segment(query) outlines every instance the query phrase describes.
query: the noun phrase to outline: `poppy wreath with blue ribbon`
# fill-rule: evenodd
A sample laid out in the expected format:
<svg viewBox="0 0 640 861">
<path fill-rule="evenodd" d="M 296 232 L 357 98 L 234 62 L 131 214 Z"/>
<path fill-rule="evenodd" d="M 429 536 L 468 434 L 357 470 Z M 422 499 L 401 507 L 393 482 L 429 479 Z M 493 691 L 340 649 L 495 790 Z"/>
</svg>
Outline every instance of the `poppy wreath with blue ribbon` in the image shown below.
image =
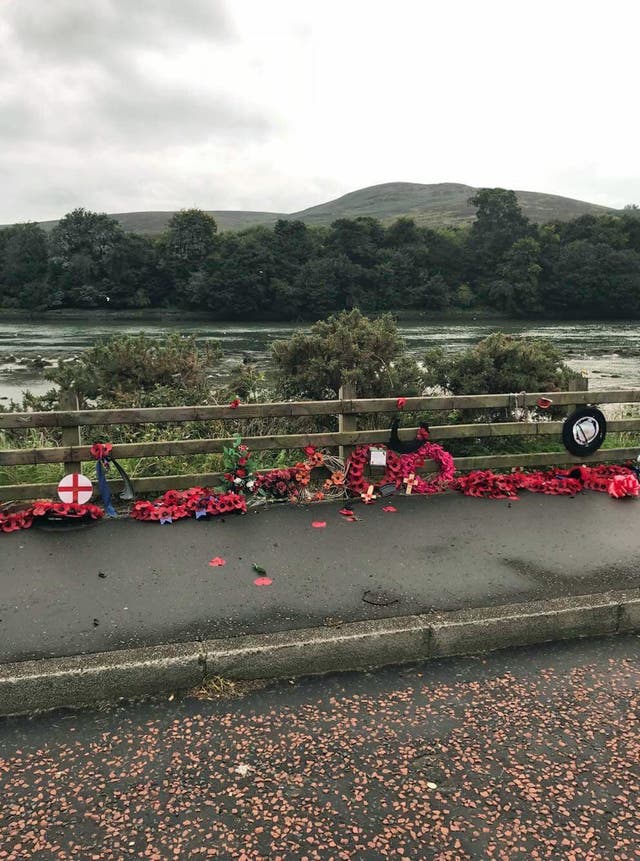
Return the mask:
<svg viewBox="0 0 640 861">
<path fill-rule="evenodd" d="M 124 483 L 124 489 L 119 496 L 123 500 L 132 500 L 134 496 L 134 488 L 128 475 L 118 462 L 112 456 L 112 443 L 94 443 L 91 448 L 91 455 L 96 461 L 96 475 L 99 489 L 107 515 L 115 517 L 116 513 L 112 503 L 111 494 L 106 475 L 111 464 L 115 467 Z"/>
</svg>

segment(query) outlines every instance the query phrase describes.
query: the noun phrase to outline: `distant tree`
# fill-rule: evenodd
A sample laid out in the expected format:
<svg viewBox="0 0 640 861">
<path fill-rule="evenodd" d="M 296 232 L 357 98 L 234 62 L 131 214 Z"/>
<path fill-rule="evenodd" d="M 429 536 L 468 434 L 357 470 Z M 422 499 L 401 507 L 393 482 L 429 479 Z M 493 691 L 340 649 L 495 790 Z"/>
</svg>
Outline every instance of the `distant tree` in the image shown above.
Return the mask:
<svg viewBox="0 0 640 861">
<path fill-rule="evenodd" d="M 210 309 L 218 319 L 243 319 L 258 318 L 271 311 L 272 295 L 270 284 L 276 269 L 273 257 L 273 232 L 263 227 L 256 227 L 239 234 L 222 234 L 216 244 L 215 249 L 191 276 L 185 294 L 191 306 Z"/>
<path fill-rule="evenodd" d="M 183 297 L 185 287 L 193 273 L 199 271 L 216 246 L 217 225 L 214 219 L 204 211 L 195 208 L 178 211 L 170 219 L 167 230 L 158 242 L 158 251 L 161 268 L 165 270 L 173 281 L 177 292 L 173 297 L 174 302 L 180 303 Z"/>
<path fill-rule="evenodd" d="M 279 219 L 273 229 L 273 250 L 274 258 L 278 267 L 278 277 L 289 278 L 297 271 L 299 267 L 307 262 L 318 253 L 319 237 L 316 231 L 309 229 L 305 223 L 300 221 Z"/>
<path fill-rule="evenodd" d="M 462 308 L 468 308 L 472 306 L 475 300 L 474 294 L 470 287 L 467 283 L 462 283 L 457 288 L 453 294 L 452 298 L 452 302 L 455 307 Z"/>
<path fill-rule="evenodd" d="M 429 270 L 433 274 L 439 274 L 451 285 L 459 284 L 463 279 L 467 266 L 469 231 L 465 228 L 443 228 L 436 230 L 422 228 L 420 232 L 421 242 L 427 249 Z"/>
<path fill-rule="evenodd" d="M 117 221 L 108 215 L 95 213 L 79 208 L 62 218 L 51 232 L 49 239 L 49 281 L 51 286 L 61 291 L 64 304 L 73 307 L 107 307 L 109 296 L 115 285 L 113 274 L 114 261 L 120 252 L 126 236 Z"/>
<path fill-rule="evenodd" d="M 468 202 L 477 208 L 476 219 L 472 225 L 469 241 L 469 247 L 472 254 L 471 263 L 474 279 L 478 282 L 495 278 L 497 267 L 503 256 L 516 241 L 532 233 L 531 225 L 520 209 L 515 192 L 499 188 L 485 188 L 478 191 Z"/>
<path fill-rule="evenodd" d="M 395 322 L 389 313 L 373 320 L 365 316 L 357 309 L 336 314 L 314 324 L 308 333 L 297 333 L 287 340 L 276 341 L 272 346 L 276 387 L 279 394 L 285 397 L 316 399 L 336 397 L 342 383 L 353 383 L 360 397 L 378 397 L 419 394 L 423 387 L 423 375 L 417 363 L 406 355 L 404 343 L 398 334 Z"/>
<path fill-rule="evenodd" d="M 620 219 L 626 235 L 627 240 L 626 244 L 629 249 L 640 253 L 640 207 L 634 206 L 630 207 L 626 207 Z"/>
<path fill-rule="evenodd" d="M 391 248 L 396 249 L 402 248 L 406 246 L 416 246 L 423 242 L 423 237 L 414 219 L 407 217 L 401 217 L 392 223 L 385 231 L 385 245 Z"/>
<path fill-rule="evenodd" d="M 386 294 L 389 307 L 394 308 L 400 307 L 421 308 L 426 307 L 425 285 L 429 282 L 428 253 L 426 248 L 422 245 L 411 245 L 407 244 L 387 251 L 385 255 L 384 272 L 386 283 Z"/>
<path fill-rule="evenodd" d="M 60 296 L 48 288 L 46 282 L 48 263 L 47 237 L 41 227 L 34 223 L 17 224 L 1 231 L 0 244 L 0 304 L 33 309 L 52 307 L 59 303 Z"/>
<path fill-rule="evenodd" d="M 106 277 L 109 284 L 108 293 L 108 307 L 113 309 L 138 308 L 166 304 L 161 274 L 158 268 L 154 245 L 150 237 L 129 233 L 123 235 L 120 242 L 115 246 L 105 265 Z"/>
<path fill-rule="evenodd" d="M 567 316 L 578 317 L 636 317 L 640 312 L 640 254 L 629 249 L 617 250 L 604 243 L 594 244 L 586 240 L 576 240 L 556 248 L 550 259 L 548 280 L 544 283 L 543 298 L 545 307 Z"/>
<path fill-rule="evenodd" d="M 604 244 L 619 250 L 626 248 L 628 243 L 628 237 L 625 231 L 625 223 L 620 217 L 608 215 L 596 216 L 592 214 L 586 214 L 570 221 L 557 223 L 557 228 L 562 244 L 568 244 L 575 241 L 585 240 L 593 244 Z"/>
<path fill-rule="evenodd" d="M 381 261 L 381 250 L 385 237 L 385 231 L 379 220 L 369 217 L 360 217 L 353 219 L 342 218 L 332 222 L 328 246 L 338 255 L 343 255 L 352 263 L 366 269 L 374 266 Z"/>
<path fill-rule="evenodd" d="M 489 297 L 493 306 L 513 316 L 536 314 L 542 310 L 539 284 L 542 267 L 540 261 L 541 249 L 539 243 L 532 238 L 525 238 L 516 241 L 506 253 L 498 267 L 497 279 L 490 284 Z"/>
</svg>

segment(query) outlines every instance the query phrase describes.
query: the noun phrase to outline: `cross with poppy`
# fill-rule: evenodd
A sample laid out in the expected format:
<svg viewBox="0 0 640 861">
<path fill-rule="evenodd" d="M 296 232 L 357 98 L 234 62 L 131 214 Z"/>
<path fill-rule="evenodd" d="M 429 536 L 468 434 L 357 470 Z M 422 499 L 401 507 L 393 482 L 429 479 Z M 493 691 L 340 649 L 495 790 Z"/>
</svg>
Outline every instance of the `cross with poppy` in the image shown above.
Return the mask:
<svg viewBox="0 0 640 861">
<path fill-rule="evenodd" d="M 366 504 L 371 504 L 378 496 L 373 492 L 374 488 L 373 484 L 370 484 L 366 492 L 361 494 L 362 501 Z"/>
<path fill-rule="evenodd" d="M 412 473 L 403 479 L 403 481 L 406 485 L 406 494 L 409 495 L 411 494 L 414 486 L 418 483 L 418 479 L 416 479 L 415 475 L 416 474 Z"/>
</svg>

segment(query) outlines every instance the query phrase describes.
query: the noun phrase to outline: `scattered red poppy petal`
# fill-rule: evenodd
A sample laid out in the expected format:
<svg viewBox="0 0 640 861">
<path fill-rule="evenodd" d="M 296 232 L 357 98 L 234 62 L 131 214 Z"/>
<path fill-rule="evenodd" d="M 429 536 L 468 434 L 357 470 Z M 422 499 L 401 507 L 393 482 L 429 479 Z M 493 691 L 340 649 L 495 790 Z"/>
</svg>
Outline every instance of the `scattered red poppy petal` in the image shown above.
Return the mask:
<svg viewBox="0 0 640 861">
<path fill-rule="evenodd" d="M 262 586 L 269 586 L 273 584 L 273 580 L 267 576 L 262 576 L 254 579 L 254 585 L 261 587 Z"/>
<path fill-rule="evenodd" d="M 403 409 L 406 403 L 407 398 L 403 397 L 398 397 L 396 403 L 398 411 L 399 410 Z"/>
<path fill-rule="evenodd" d="M 226 560 L 220 557 L 214 557 L 209 561 L 209 565 L 212 567 L 216 567 L 223 566 L 226 564 Z"/>
<path fill-rule="evenodd" d="M 311 524 L 313 528 L 325 528 L 326 526 L 326 521 L 315 521 Z"/>
<path fill-rule="evenodd" d="M 381 509 L 385 512 L 395 512 L 397 511 L 396 507 L 395 507 L 391 505 L 387 505 L 389 506 L 385 506 Z"/>
<path fill-rule="evenodd" d="M 339 515 L 340 514 L 346 517 L 352 517 L 353 513 L 352 509 L 344 508 L 340 510 L 339 511 Z"/>
</svg>

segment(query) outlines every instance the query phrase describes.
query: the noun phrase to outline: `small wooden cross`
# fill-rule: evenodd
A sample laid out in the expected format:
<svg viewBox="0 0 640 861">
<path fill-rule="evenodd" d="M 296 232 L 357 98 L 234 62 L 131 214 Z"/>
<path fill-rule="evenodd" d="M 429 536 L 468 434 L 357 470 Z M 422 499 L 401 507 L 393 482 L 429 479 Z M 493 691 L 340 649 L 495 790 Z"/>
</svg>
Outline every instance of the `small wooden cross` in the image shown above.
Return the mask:
<svg viewBox="0 0 640 861">
<path fill-rule="evenodd" d="M 361 494 L 361 497 L 364 504 L 371 504 L 378 497 L 374 492 L 374 484 L 370 484 L 366 492 Z"/>
<path fill-rule="evenodd" d="M 416 479 L 415 474 L 411 472 L 411 474 L 404 478 L 403 480 L 406 485 L 406 494 L 411 495 L 414 486 L 418 483 L 418 479 Z"/>
</svg>

